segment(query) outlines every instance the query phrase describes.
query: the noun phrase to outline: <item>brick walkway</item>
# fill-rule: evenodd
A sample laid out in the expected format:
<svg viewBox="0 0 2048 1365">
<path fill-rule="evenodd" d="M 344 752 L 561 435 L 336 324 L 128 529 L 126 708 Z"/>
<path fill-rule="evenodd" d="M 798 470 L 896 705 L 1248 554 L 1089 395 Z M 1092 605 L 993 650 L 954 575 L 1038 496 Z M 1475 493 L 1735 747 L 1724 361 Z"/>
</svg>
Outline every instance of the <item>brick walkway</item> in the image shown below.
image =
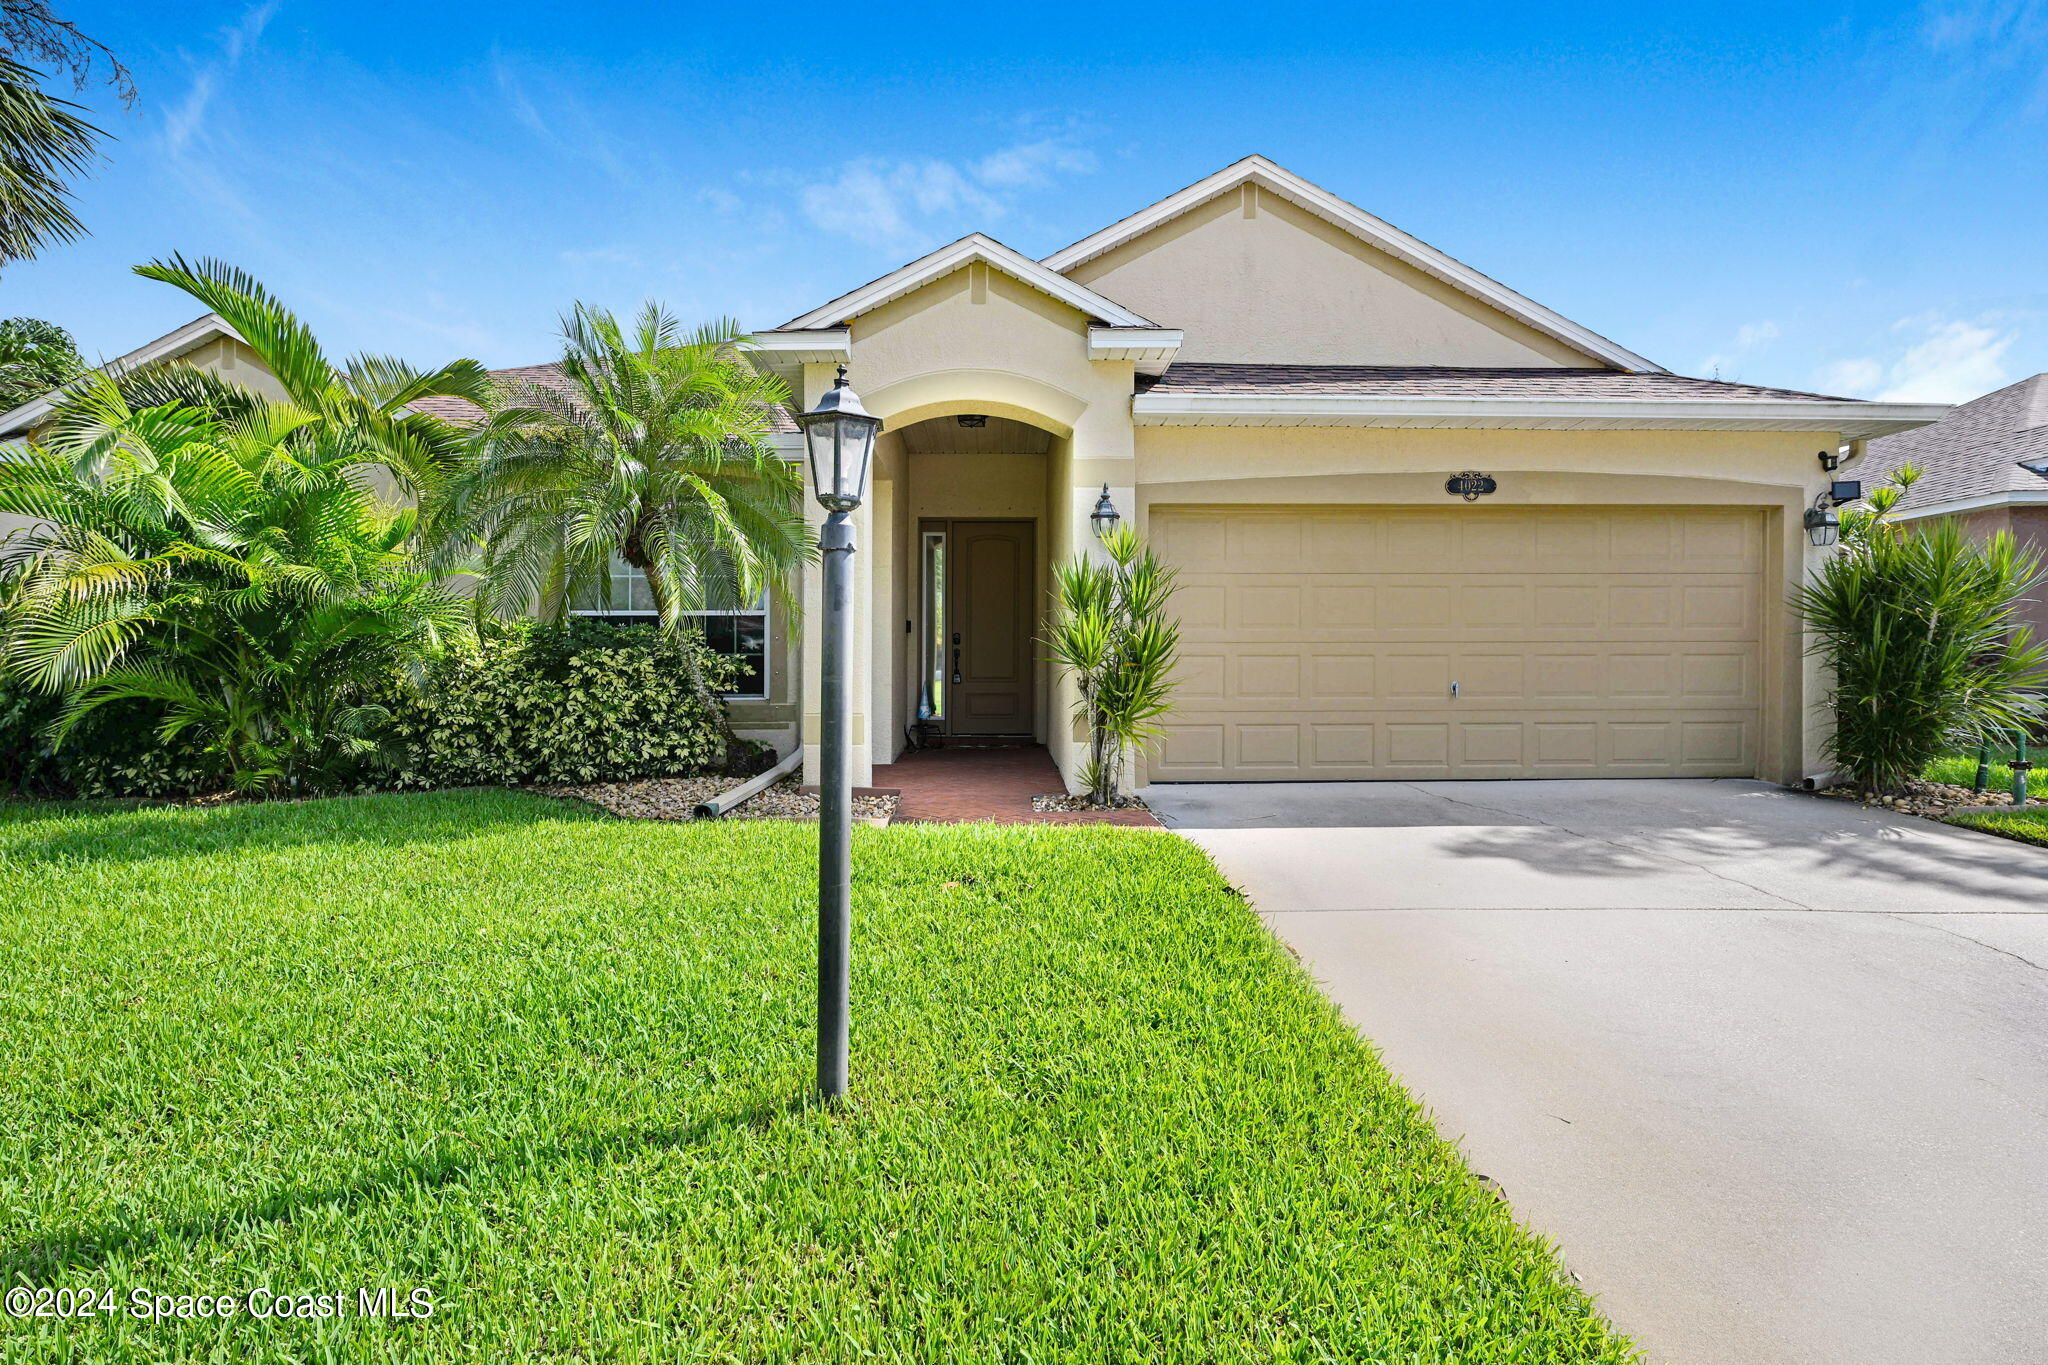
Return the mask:
<svg viewBox="0 0 2048 1365">
<path fill-rule="evenodd" d="M 1081 823 L 1157 827 L 1158 821 L 1146 810 L 1043 812 L 1032 810 L 1032 797 L 1062 791 L 1065 786 L 1044 747 L 1015 745 L 974 747 L 955 746 L 906 754 L 895 763 L 874 767 L 872 781 L 875 788 L 894 788 L 900 792 L 897 822 L 928 823 L 987 821 L 1002 823 Z"/>
</svg>

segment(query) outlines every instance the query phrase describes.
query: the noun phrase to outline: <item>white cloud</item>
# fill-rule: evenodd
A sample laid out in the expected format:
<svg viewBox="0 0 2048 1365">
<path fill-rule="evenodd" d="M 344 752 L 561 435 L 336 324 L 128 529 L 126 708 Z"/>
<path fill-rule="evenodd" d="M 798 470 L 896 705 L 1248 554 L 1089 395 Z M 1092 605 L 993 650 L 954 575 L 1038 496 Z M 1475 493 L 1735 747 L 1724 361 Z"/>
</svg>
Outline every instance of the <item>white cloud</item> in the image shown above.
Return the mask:
<svg viewBox="0 0 2048 1365">
<path fill-rule="evenodd" d="M 1766 320 L 1760 322 L 1745 324 L 1737 330 L 1735 343 L 1738 349 L 1747 350 L 1776 339 L 1780 336 L 1780 330 L 1775 322 Z"/>
<path fill-rule="evenodd" d="M 862 159 L 843 164 L 834 180 L 805 186 L 799 196 L 806 215 L 820 228 L 879 245 L 889 245 L 912 235 L 912 219 L 972 213 L 998 218 L 1003 206 L 949 162 L 935 160 L 891 162 Z"/>
<path fill-rule="evenodd" d="M 1000 151 L 982 159 L 975 169 L 976 176 L 986 185 L 1005 187 L 1038 187 L 1051 183 L 1055 173 L 1082 174 L 1095 171 L 1097 163 L 1093 152 L 1073 145 L 1063 138 L 1047 138 Z"/>
<path fill-rule="evenodd" d="M 236 23 L 220 31 L 220 50 L 216 57 L 200 65 L 184 98 L 166 112 L 163 131 L 166 146 L 173 156 L 181 155 L 204 126 L 206 117 L 223 75 L 233 71 L 247 51 L 254 48 L 282 0 L 262 0 L 245 9 Z"/>
<path fill-rule="evenodd" d="M 1856 358 L 1833 362 L 1822 368 L 1815 383 L 1821 391 L 1832 394 L 1855 396 L 1873 391 L 1883 383 L 1885 370 L 1883 364 L 1871 358 Z"/>
<path fill-rule="evenodd" d="M 1900 320 L 1893 330 L 1909 338 L 1895 355 L 1855 357 L 1834 362 L 1820 371 L 1817 382 L 1826 391 L 1887 401 L 1963 402 L 2000 388 L 2012 379 L 2003 358 L 2018 338 L 2018 330 L 2002 327 L 1997 316 L 1965 321 L 1932 313 Z"/>
<path fill-rule="evenodd" d="M 1090 173 L 1097 165 L 1094 154 L 1063 135 L 1016 144 L 974 160 L 857 158 L 843 163 L 832 177 L 800 186 L 797 201 L 814 226 L 875 245 L 892 246 L 929 235 L 935 226 L 973 226 L 965 220 L 993 221 L 1007 213 L 1014 192 L 1048 187 L 1061 176 Z"/>
<path fill-rule="evenodd" d="M 515 119 L 542 140 L 558 148 L 565 145 L 531 100 L 509 64 L 501 58 L 494 58 L 493 67 L 494 78 Z"/>
<path fill-rule="evenodd" d="M 514 119 L 553 150 L 577 162 L 593 164 L 622 185 L 635 183 L 614 139 L 582 101 L 543 73 L 537 78 L 542 90 L 538 101 L 528 93 L 528 83 L 513 61 L 494 51 L 492 58 L 493 77 Z"/>
<path fill-rule="evenodd" d="M 573 267 L 587 267 L 595 265 L 614 265 L 631 268 L 640 268 L 644 263 L 638 252 L 626 247 L 613 246 L 582 250 L 568 249 L 558 252 L 558 259 Z"/>
<path fill-rule="evenodd" d="M 1780 335 L 1780 329 L 1774 321 L 1764 320 L 1740 325 L 1728 349 L 1708 356 L 1701 364 L 1701 372 L 1714 378 L 1729 379 L 1736 377 L 1742 362 L 1749 353 L 1777 339 Z"/>
<path fill-rule="evenodd" d="M 737 195 L 728 190 L 718 187 L 706 187 L 699 192 L 698 198 L 723 215 L 737 212 L 743 207 L 744 201 Z"/>
</svg>

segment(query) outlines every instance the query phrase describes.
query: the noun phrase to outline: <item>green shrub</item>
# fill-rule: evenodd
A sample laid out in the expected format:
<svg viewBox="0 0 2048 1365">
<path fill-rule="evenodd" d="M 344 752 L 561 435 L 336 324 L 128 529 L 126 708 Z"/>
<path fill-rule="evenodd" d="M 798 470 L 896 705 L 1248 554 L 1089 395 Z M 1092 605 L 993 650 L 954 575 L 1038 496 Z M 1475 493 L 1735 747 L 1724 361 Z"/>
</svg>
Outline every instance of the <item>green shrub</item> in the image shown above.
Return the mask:
<svg viewBox="0 0 2048 1365">
<path fill-rule="evenodd" d="M 163 708 L 142 702 L 112 703 L 87 715 L 71 731 L 60 748 L 48 736 L 62 706 L 61 698 L 34 693 L 0 673 L 0 792 L 54 798 L 180 797 L 217 789 L 223 779 L 195 739 L 183 738 L 167 742 L 159 737 Z"/>
<path fill-rule="evenodd" d="M 574 618 L 556 626 L 521 621 L 489 630 L 479 644 L 454 650 L 428 666 L 422 685 L 393 696 L 390 742 L 398 787 L 424 787 L 613 781 L 723 768 L 728 759 L 723 717 L 702 700 L 691 679 L 694 671 L 721 692 L 734 684 L 740 665 L 706 647 L 700 635 Z"/>
<path fill-rule="evenodd" d="M 1835 680 L 1829 698 L 1836 725 L 1827 745 L 1831 759 L 1865 789 L 1895 790 L 1946 751 L 1969 750 L 2031 724 L 2041 711 L 2033 691 L 2048 683 L 2048 651 L 2014 620 L 2014 607 L 2043 581 L 2042 561 L 2003 533 L 1980 544 L 1947 518 L 1925 529 L 1899 527 L 1885 520 L 1899 494 L 1889 487 L 1872 498 L 1872 510 L 1844 518 L 1843 545 L 1793 598 Z M 1896 488 L 1909 487 L 1916 474 L 1909 467 L 1900 471 Z"/>
</svg>

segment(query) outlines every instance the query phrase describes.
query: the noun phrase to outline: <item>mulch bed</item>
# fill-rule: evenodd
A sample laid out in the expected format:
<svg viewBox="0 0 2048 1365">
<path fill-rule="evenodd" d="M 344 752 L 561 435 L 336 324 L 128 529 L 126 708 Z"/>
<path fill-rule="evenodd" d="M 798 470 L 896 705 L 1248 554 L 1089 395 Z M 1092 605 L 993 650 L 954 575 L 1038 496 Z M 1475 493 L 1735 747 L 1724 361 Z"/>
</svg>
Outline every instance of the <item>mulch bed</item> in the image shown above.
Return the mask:
<svg viewBox="0 0 2048 1365">
<path fill-rule="evenodd" d="M 1096 803 L 1085 794 L 1051 793 L 1032 797 L 1032 809 L 1043 812 L 1066 812 L 1149 809 L 1141 798 L 1134 796 L 1118 796 L 1108 805 Z"/>
<path fill-rule="evenodd" d="M 1940 819 L 1961 810 L 2012 805 L 2010 791 L 1994 789 L 1978 792 L 1969 787 L 1914 779 L 1908 782 L 1899 794 L 1880 794 L 1843 787 L 1830 788 L 1819 794 L 1834 799 L 1856 801 L 1866 806 Z M 2039 798 L 2031 798 L 2029 808 L 2041 804 Z"/>
<path fill-rule="evenodd" d="M 722 776 L 650 779 L 629 782 L 534 788 L 539 794 L 587 801 L 625 819 L 691 821 L 696 804 L 740 785 L 745 779 Z M 817 820 L 818 797 L 800 792 L 798 778 L 794 774 L 766 789 L 722 817 L 730 819 Z M 852 805 L 855 820 L 885 826 L 894 815 L 899 798 L 892 796 L 856 796 Z"/>
</svg>

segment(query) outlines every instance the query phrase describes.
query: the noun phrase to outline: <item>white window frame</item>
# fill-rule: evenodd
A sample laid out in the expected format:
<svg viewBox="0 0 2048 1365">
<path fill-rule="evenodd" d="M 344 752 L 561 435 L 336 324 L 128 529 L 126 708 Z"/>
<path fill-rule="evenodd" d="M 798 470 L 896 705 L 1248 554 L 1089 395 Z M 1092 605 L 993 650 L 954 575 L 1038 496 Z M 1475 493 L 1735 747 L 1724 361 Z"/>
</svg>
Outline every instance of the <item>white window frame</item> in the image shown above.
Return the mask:
<svg viewBox="0 0 2048 1365">
<path fill-rule="evenodd" d="M 772 643 L 775 617 L 771 597 L 764 591 L 755 607 L 682 612 L 684 618 L 755 616 L 762 617 L 762 647 L 759 691 L 729 692 L 721 694 L 730 701 L 766 701 L 771 698 L 774 684 Z M 611 619 L 627 617 L 657 620 L 659 614 L 651 610 L 632 608 L 600 608 L 569 609 L 571 615 Z M 639 577 L 644 586 L 644 575 L 626 565 L 626 573 Z"/>
</svg>

